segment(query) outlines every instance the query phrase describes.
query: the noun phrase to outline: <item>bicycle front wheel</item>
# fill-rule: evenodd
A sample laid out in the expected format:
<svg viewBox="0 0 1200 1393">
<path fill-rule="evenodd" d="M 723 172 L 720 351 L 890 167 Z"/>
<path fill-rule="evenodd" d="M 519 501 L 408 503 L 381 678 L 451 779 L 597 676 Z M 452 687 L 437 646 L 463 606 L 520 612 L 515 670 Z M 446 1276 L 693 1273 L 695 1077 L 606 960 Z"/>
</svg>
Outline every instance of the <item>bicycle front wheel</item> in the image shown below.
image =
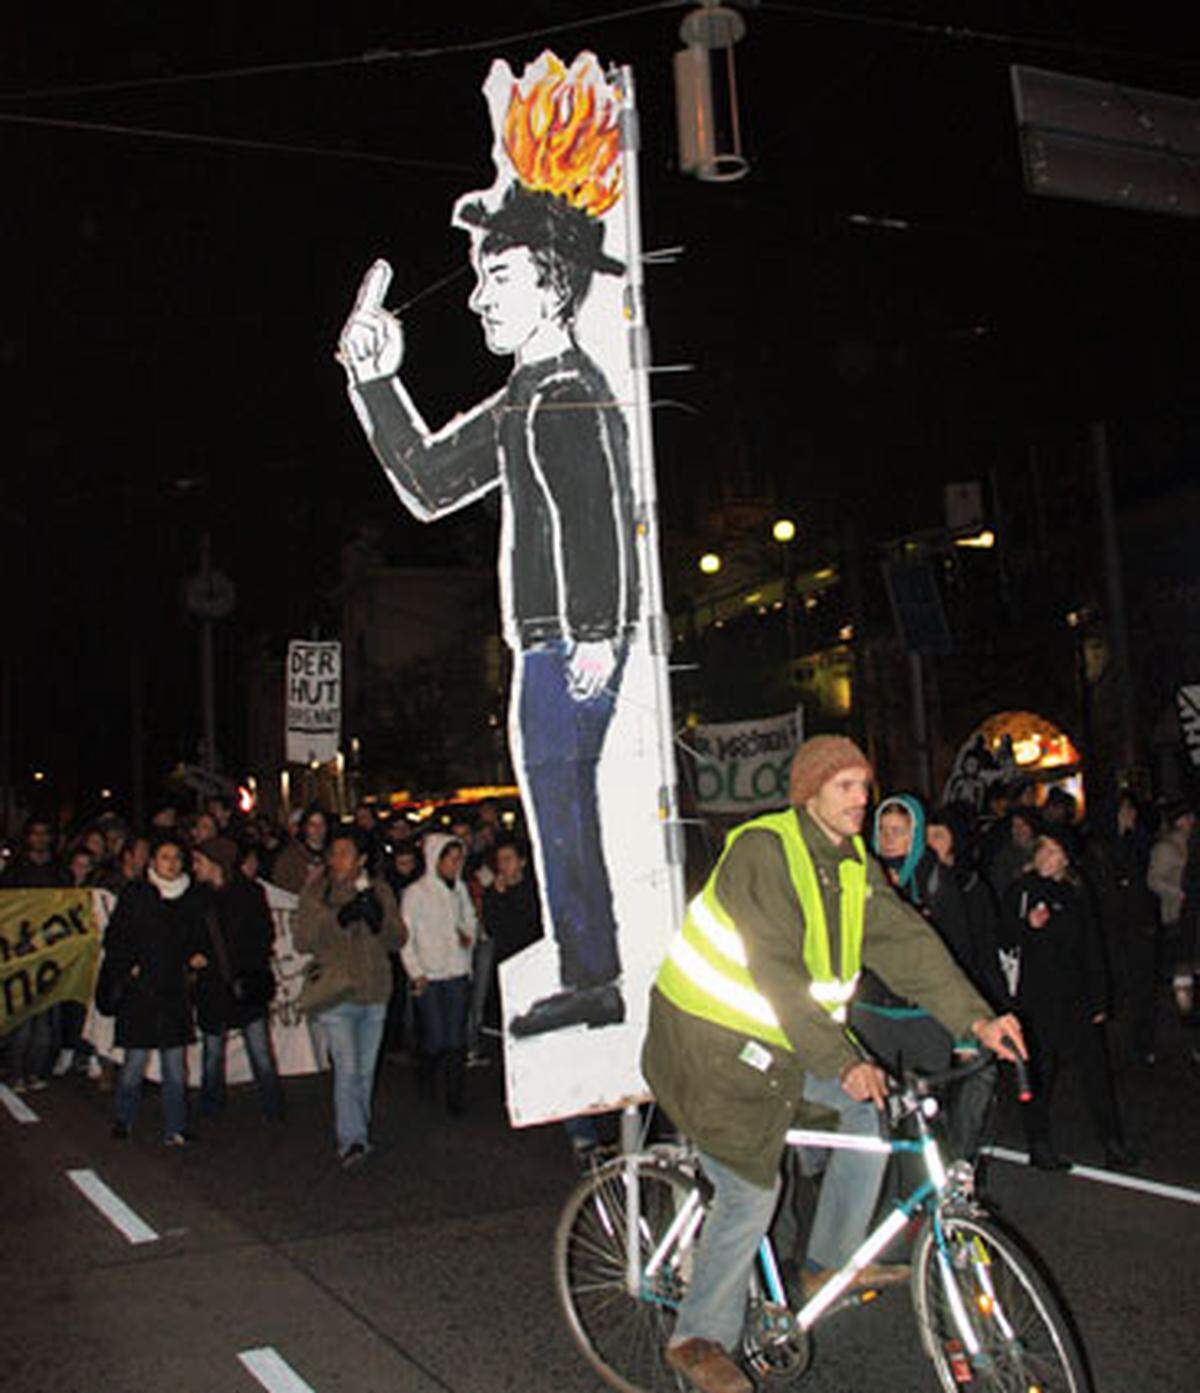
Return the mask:
<svg viewBox="0 0 1200 1393">
<path fill-rule="evenodd" d="M 662 1358 L 689 1275 L 691 1253 L 675 1244 L 655 1274 L 646 1276 L 647 1264 L 696 1186 L 695 1181 L 673 1165 L 647 1158 L 637 1160 L 634 1170 L 638 1200 L 638 1289 L 631 1293 L 628 1274 L 628 1215 L 627 1162 L 619 1157 L 596 1170 L 579 1185 L 568 1200 L 557 1226 L 554 1256 L 555 1282 L 559 1301 L 574 1340 L 593 1369 L 619 1393 L 674 1393 L 683 1386 Z"/>
<path fill-rule="evenodd" d="M 925 1224 L 913 1252 L 912 1299 L 924 1347 L 945 1393 L 960 1393 L 964 1387 L 998 1393 L 1088 1393 L 1090 1386 L 1080 1348 L 1060 1304 L 1026 1252 L 997 1223 L 985 1216 L 940 1216 L 945 1258 L 943 1265 L 932 1219 Z"/>
</svg>

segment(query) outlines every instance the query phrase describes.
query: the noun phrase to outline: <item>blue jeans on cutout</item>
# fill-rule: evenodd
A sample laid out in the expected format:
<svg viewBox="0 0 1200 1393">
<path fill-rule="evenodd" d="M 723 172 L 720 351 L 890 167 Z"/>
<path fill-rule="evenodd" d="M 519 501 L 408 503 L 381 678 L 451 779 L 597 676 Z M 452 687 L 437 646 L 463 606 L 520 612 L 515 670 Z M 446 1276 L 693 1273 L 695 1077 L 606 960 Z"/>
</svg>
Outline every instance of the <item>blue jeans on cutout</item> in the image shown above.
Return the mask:
<svg viewBox="0 0 1200 1393">
<path fill-rule="evenodd" d="M 780 1190 L 779 1182 L 767 1189 L 752 1184 L 702 1152 L 701 1163 L 716 1192 L 696 1251 L 692 1283 L 680 1307 L 672 1343 L 695 1337 L 715 1340 L 733 1352 L 741 1337 L 749 1275 L 759 1243 L 770 1225 Z M 857 1249 L 868 1232 L 888 1156 L 832 1149 L 822 1182 L 807 1252 L 809 1261 L 819 1267 L 839 1268 Z M 843 1091 L 838 1080 L 805 1075 L 804 1099 L 839 1112 L 839 1131 L 856 1135 L 879 1136 L 879 1116 L 872 1102 L 857 1103 Z"/>
<path fill-rule="evenodd" d="M 164 1114 L 164 1138 L 168 1139 L 186 1129 L 187 1113 L 184 1075 L 185 1053 L 183 1045 L 159 1049 L 162 1083 L 162 1098 Z M 132 1129 L 138 1109 L 144 1075 L 151 1049 L 130 1047 L 125 1049 L 125 1058 L 118 1075 L 114 1098 L 116 1120 L 127 1128 Z"/>
<path fill-rule="evenodd" d="M 611 982 L 621 973 L 610 882 L 604 860 L 597 802 L 597 769 L 624 669 L 627 647 L 619 644 L 617 663 L 605 689 L 593 699 L 580 702 L 570 695 L 567 661 L 570 645 L 555 640 L 524 651 L 520 656 L 519 720 L 523 771 L 528 786 L 541 854 L 545 893 L 560 954 L 560 978 L 567 987 L 586 987 Z"/>
<path fill-rule="evenodd" d="M 354 1144 L 368 1145 L 374 1077 L 387 1011 L 387 1002 L 365 1004 L 344 1002 L 318 1014 L 318 1019 L 326 1035 L 333 1067 L 335 1124 L 339 1151 L 343 1153 Z"/>
<path fill-rule="evenodd" d="M 261 1017 L 240 1027 L 252 1073 L 259 1091 L 263 1114 L 268 1119 L 277 1119 L 283 1116 L 283 1099 L 279 1078 L 271 1052 L 267 1017 Z M 226 1100 L 225 1048 L 228 1029 L 205 1033 L 202 1038 L 202 1069 L 201 1112 L 207 1114 L 218 1112 L 224 1107 Z"/>
<path fill-rule="evenodd" d="M 451 1050 L 463 1050 L 466 1045 L 467 1023 L 470 988 L 470 980 L 466 975 L 447 979 L 429 981 L 427 988 L 415 1001 L 420 1027 L 421 1053 L 432 1058 Z"/>
</svg>

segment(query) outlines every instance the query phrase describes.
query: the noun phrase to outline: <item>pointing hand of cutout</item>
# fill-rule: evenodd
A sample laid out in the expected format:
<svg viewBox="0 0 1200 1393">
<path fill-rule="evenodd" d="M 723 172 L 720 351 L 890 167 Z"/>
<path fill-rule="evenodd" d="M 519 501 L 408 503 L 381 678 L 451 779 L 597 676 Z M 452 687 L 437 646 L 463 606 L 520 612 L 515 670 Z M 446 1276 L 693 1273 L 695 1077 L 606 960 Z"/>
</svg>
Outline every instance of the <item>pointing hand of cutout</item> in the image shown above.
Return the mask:
<svg viewBox="0 0 1200 1393">
<path fill-rule="evenodd" d="M 337 354 L 351 381 L 356 385 L 392 376 L 398 371 L 403 358 L 403 331 L 397 318 L 383 306 L 392 277 L 392 268 L 386 260 L 378 259 L 371 266 L 362 280 L 353 309 L 340 335 Z"/>
</svg>

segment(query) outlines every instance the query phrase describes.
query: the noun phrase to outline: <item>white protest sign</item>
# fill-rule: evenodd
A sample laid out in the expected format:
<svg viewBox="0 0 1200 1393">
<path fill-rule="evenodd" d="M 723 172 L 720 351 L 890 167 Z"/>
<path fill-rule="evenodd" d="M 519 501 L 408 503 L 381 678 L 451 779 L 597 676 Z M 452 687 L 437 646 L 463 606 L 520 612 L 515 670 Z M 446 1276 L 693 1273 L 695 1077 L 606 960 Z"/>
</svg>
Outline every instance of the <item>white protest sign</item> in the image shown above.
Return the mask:
<svg viewBox="0 0 1200 1393">
<path fill-rule="evenodd" d="M 519 1126 L 623 1106 L 647 1093 L 639 1066 L 651 985 L 684 908 L 682 867 L 673 854 L 675 769 L 667 660 L 655 626 L 661 605 L 648 343 L 645 325 L 633 77 L 582 51 L 568 62 L 545 50 L 518 73 L 497 58 L 482 85 L 492 127 L 493 182 L 461 193 L 450 212 L 456 244 L 481 287 L 468 301 L 489 352 L 513 362 L 507 383 L 497 394 L 494 375 L 478 382 L 469 362 L 460 364 L 463 409 L 442 429 L 431 430 L 415 406 L 417 345 L 402 355 L 400 327 L 385 305 L 391 268 L 379 259 L 366 271 L 338 345 L 358 418 L 403 507 L 426 523 L 494 494 L 500 498 L 499 567 L 502 630 L 514 657 L 509 704 L 509 749 L 527 820 L 544 937 L 502 965 L 506 1077 L 510 1118 Z M 402 248 L 402 267 L 415 264 L 412 248 Z"/>
<path fill-rule="evenodd" d="M 1178 716 L 1182 737 L 1193 765 L 1200 768 L 1200 684 L 1182 686 L 1177 690 L 1176 697 Z"/>
<path fill-rule="evenodd" d="M 322 1042 L 315 1037 L 297 1004 L 310 955 L 297 951 L 291 934 L 299 897 L 270 883 L 262 882 L 274 927 L 274 938 L 271 965 L 277 982 L 268 1013 L 272 1049 L 278 1071 L 282 1076 L 306 1074 L 321 1070 L 326 1064 Z M 114 1044 L 115 1018 L 98 1014 L 93 1001 L 82 1033 L 102 1057 L 123 1060 L 123 1050 Z M 228 1034 L 226 1048 L 226 1079 L 231 1085 L 249 1081 L 252 1075 L 242 1033 L 235 1029 Z M 102 931 L 111 915 L 115 897 L 108 891 L 93 891 L 96 923 Z M 187 1075 L 190 1086 L 199 1087 L 201 1080 L 201 1052 L 198 1042 L 187 1049 Z M 156 1082 L 162 1077 L 156 1051 L 152 1054 L 146 1076 Z"/>
<path fill-rule="evenodd" d="M 286 723 L 286 760 L 295 763 L 328 762 L 335 757 L 340 744 L 342 692 L 341 675 L 341 647 L 338 641 L 310 641 L 296 640 L 289 643 L 285 679 Z"/>
<path fill-rule="evenodd" d="M 701 812 L 750 814 L 781 808 L 787 804 L 791 758 L 802 735 L 802 716 L 799 710 L 781 716 L 694 727 L 688 743 L 694 753 L 693 776 L 697 806 Z"/>
</svg>

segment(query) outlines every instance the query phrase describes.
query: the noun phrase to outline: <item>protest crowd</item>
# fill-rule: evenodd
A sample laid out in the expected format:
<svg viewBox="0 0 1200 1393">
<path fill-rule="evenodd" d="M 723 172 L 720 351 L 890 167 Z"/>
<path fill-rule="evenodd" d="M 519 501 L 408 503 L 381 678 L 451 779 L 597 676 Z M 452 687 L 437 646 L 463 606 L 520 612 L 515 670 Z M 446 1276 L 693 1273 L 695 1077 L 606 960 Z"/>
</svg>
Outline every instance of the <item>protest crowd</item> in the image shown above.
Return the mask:
<svg viewBox="0 0 1200 1393">
<path fill-rule="evenodd" d="M 296 897 L 291 929 L 297 953 L 311 955 L 298 1000 L 319 1058 L 332 1064 L 334 1140 L 343 1167 L 355 1167 L 370 1153 L 372 1095 L 382 1053 L 410 1059 L 417 1098 L 456 1117 L 469 1105 L 469 1071 L 498 1061 L 502 1031 L 496 968 L 542 936 L 539 896 L 518 810 L 503 813 L 494 799 L 440 809 L 418 824 L 369 801 L 344 820 L 313 804 L 280 825 L 219 795 L 188 811 L 164 802 L 141 829 L 112 811 L 76 829 L 35 814 L 5 851 L 0 890 L 97 889 L 112 894 L 92 1002 L 60 1001 L 28 1017 L 0 1039 L 2 1078 L 16 1094 L 54 1087 L 58 1078 L 82 1073 L 113 1095 L 112 1137 L 126 1140 L 136 1127 L 147 1064 L 158 1054 L 164 1143 L 186 1148 L 226 1104 L 225 1056 L 230 1037 L 240 1032 L 266 1126 L 284 1122 L 287 1092 L 274 1056 L 270 1015 L 279 984 L 269 889 Z M 990 787 L 980 810 L 964 804 L 931 809 L 909 794 L 889 794 L 877 802 L 870 845 L 894 888 L 930 921 L 976 988 L 997 1010 L 1016 1010 L 1030 1042 L 1038 1102 L 1022 1111 L 1033 1164 L 1049 1170 L 1068 1165 L 1054 1145 L 1055 1105 L 1069 1087 L 1078 1090 L 1110 1167 L 1138 1165 L 1123 1131 L 1112 1062 L 1119 1049 L 1122 1072 L 1154 1066 L 1166 1011 L 1193 1022 L 1200 914 L 1200 843 L 1195 812 L 1182 802 L 1147 808 L 1129 791 L 1084 817 L 1065 790 L 1028 781 Z M 851 1009 L 853 1029 L 884 1064 L 938 1070 L 949 1063 L 956 1044 L 938 1023 L 867 973 Z M 960 1155 L 978 1151 L 991 1101 L 991 1083 L 953 1101 L 948 1128 Z M 579 1157 L 590 1155 L 601 1137 L 592 1119 L 574 1119 L 566 1129 Z M 720 849 L 708 836 L 689 858 L 689 883 L 699 885 Z M 200 1046 L 200 1088 L 189 1091 L 184 1051 Z"/>
<path fill-rule="evenodd" d="M 495 968 L 541 935 L 540 911 L 525 842 L 507 829 L 493 800 L 435 817 L 432 833 L 365 803 L 346 821 L 315 805 L 299 811 L 284 828 L 265 816 L 242 816 L 226 797 L 213 797 L 189 812 L 164 803 L 140 830 L 112 812 L 66 834 L 54 817 L 30 816 L 17 843 L 6 846 L 0 890 L 102 890 L 112 895 L 92 1002 L 59 1001 L 27 1017 L 0 1039 L 3 1078 L 15 1093 L 37 1092 L 71 1071 L 86 1074 L 114 1095 L 113 1137 L 124 1141 L 135 1126 L 146 1068 L 157 1053 L 161 1078 L 164 1143 L 181 1148 L 196 1139 L 191 1120 L 219 1115 L 226 1098 L 225 1055 L 230 1035 L 240 1033 L 266 1121 L 279 1124 L 285 1117 L 285 1091 L 274 1056 L 269 1020 L 277 990 L 276 933 L 267 893 L 292 899 L 291 939 L 309 964 L 298 1002 L 313 1038 L 313 1057 L 332 1063 L 336 1141 L 343 1165 L 354 1166 L 368 1154 L 371 1100 L 381 1052 L 412 1056 L 421 1098 L 440 1100 L 452 1116 L 465 1109 L 465 1071 L 493 1063 L 500 1030 Z M 194 1042 L 201 1048 L 200 1088 L 189 1106 L 185 1051 Z"/>
</svg>

